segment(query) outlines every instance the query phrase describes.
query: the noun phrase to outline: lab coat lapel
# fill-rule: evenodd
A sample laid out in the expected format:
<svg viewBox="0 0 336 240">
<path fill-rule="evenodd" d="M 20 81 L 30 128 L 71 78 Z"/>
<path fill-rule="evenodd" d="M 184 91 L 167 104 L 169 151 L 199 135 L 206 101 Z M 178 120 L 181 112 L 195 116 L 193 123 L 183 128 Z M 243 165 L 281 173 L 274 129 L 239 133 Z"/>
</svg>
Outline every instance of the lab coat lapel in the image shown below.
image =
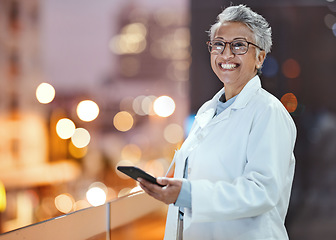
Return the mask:
<svg viewBox="0 0 336 240">
<path fill-rule="evenodd" d="M 195 121 L 196 121 L 200 128 L 204 128 L 212 119 L 215 113 L 215 108 L 211 108 L 207 110 L 199 115 L 195 117 Z"/>
</svg>

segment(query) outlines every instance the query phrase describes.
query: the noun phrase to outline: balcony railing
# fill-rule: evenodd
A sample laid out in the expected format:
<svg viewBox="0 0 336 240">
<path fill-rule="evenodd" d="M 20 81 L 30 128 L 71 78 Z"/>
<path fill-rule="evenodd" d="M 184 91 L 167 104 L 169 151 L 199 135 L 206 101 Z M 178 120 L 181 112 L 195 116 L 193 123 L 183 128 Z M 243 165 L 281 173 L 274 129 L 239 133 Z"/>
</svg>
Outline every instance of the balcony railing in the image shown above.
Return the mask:
<svg viewBox="0 0 336 240">
<path fill-rule="evenodd" d="M 116 239 L 120 240 L 125 239 L 163 239 L 165 214 L 166 208 L 164 204 L 150 197 L 146 194 L 142 192 L 137 192 L 132 194 L 122 197 L 97 207 L 93 207 L 84 209 L 34 224 L 11 231 L 0 235 L 0 240 L 16 240 L 20 239 L 31 240 L 88 240 L 107 240 Z"/>
</svg>

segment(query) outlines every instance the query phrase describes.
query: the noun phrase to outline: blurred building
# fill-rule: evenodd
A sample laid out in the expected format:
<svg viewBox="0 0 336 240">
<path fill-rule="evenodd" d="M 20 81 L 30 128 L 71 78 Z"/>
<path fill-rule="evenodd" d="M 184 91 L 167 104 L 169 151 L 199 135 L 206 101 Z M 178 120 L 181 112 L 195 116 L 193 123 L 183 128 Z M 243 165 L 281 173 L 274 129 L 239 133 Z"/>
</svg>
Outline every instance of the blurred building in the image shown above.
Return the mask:
<svg viewBox="0 0 336 240">
<path fill-rule="evenodd" d="M 3 232 L 93 205 L 87 198 L 87 190 L 99 186 L 106 192 L 104 202 L 129 193 L 136 185 L 134 181 L 116 173 L 115 168 L 119 164 L 140 166 L 155 175 L 164 175 L 174 150 L 184 137 L 183 126 L 188 107 L 188 73 L 190 62 L 190 40 L 188 26 L 188 16 L 186 1 L 176 1 L 165 6 L 158 5 L 153 7 L 150 3 L 135 3 L 118 1 L 95 4 L 90 2 L 73 1 L 70 3 L 50 0 L 38 1 L 1 0 L 0 5 L 1 16 L 0 49 L 1 100 L 0 105 L 0 165 L 0 179 L 4 184 L 7 195 L 7 206 L 0 219 Z M 80 116 L 79 103 L 84 100 L 94 100 L 98 107 L 97 119 L 86 120 Z M 162 118 L 154 111 L 154 102 L 160 95 L 167 95 L 171 110 L 165 117 L 165 102 L 156 105 L 163 110 Z M 61 123 L 75 126 L 74 133 L 84 133 L 78 137 L 68 135 L 65 129 L 70 127 Z M 43 95 L 49 96 L 56 93 L 49 101 L 43 102 Z M 88 19 L 87 14 L 99 17 L 101 12 L 105 14 L 100 18 Z M 87 104 L 82 112 L 89 114 L 91 110 Z M 174 4 L 180 6 L 180 11 L 173 11 Z M 96 31 L 100 23 L 103 30 Z M 68 201 L 72 202 L 71 206 L 64 205 Z M 93 48 L 86 52 L 84 47 Z M 80 143 L 75 144 L 76 138 Z M 87 143 L 82 143 L 87 138 Z"/>
</svg>

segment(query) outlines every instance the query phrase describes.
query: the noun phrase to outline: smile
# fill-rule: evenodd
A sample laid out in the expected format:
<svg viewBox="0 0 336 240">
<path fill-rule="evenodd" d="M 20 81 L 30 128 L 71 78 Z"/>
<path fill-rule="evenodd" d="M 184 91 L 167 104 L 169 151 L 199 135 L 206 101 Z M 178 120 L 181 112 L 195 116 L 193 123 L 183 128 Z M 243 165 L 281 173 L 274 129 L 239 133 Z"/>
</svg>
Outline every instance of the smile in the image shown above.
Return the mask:
<svg viewBox="0 0 336 240">
<path fill-rule="evenodd" d="M 232 70 L 240 66 L 238 65 L 240 64 L 236 64 L 230 63 L 231 64 L 225 63 L 220 63 L 219 65 L 221 69 L 228 70 Z"/>
</svg>

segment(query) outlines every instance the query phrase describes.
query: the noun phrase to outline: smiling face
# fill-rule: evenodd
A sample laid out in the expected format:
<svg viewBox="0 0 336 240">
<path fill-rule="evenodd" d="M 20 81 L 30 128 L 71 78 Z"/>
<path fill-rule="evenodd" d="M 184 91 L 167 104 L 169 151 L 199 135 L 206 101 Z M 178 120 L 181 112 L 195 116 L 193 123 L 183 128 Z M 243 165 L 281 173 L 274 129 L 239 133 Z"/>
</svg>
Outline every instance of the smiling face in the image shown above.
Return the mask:
<svg viewBox="0 0 336 240">
<path fill-rule="evenodd" d="M 257 68 L 261 67 L 266 55 L 264 51 L 260 51 L 258 57 L 256 57 L 256 47 L 250 44 L 247 53 L 243 55 L 234 55 L 231 51 L 229 44 L 226 44 L 224 51 L 220 54 L 211 54 L 211 65 L 214 72 L 224 84 L 226 91 L 226 95 L 230 98 L 238 94 L 251 78 L 252 79 L 257 73 Z M 236 39 L 243 39 L 250 42 L 255 43 L 253 33 L 245 24 L 238 22 L 225 22 L 220 26 L 216 32 L 213 40 L 217 40 L 225 42 L 231 42 Z"/>
</svg>

